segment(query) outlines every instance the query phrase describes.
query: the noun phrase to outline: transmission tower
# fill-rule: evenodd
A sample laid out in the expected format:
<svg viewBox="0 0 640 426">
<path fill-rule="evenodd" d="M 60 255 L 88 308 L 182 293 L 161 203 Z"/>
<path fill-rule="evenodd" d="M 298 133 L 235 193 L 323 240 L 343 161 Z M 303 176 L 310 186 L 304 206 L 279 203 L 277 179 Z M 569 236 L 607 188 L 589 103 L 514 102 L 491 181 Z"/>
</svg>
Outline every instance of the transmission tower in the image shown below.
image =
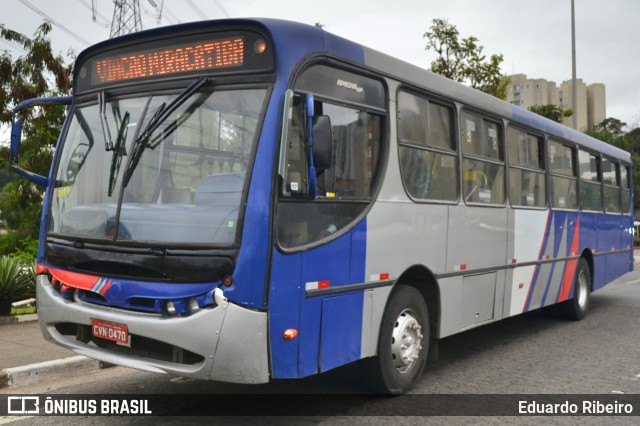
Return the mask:
<svg viewBox="0 0 640 426">
<path fill-rule="evenodd" d="M 114 0 L 114 7 L 113 18 L 111 23 L 110 38 L 135 32 L 141 31 L 142 27 L 139 0 Z"/>
</svg>

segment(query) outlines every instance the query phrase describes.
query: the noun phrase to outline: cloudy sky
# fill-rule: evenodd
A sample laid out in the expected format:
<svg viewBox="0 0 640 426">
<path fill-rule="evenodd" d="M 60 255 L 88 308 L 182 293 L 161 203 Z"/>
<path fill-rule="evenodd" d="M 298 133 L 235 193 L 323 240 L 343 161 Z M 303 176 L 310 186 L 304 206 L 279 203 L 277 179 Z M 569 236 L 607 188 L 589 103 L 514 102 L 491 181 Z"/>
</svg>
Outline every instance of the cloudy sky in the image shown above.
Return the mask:
<svg viewBox="0 0 640 426">
<path fill-rule="evenodd" d="M 311 24 L 319 22 L 325 25 L 325 30 L 426 68 L 435 57 L 433 53 L 425 51 L 423 35 L 434 18 L 443 18 L 456 25 L 462 37 L 475 36 L 485 48 L 486 54 L 500 53 L 504 55 L 503 73 L 525 73 L 531 78 L 544 78 L 558 83 L 571 79 L 571 11 L 570 0 L 256 0 L 165 0 L 161 22 L 157 22 L 157 8 L 163 0 L 140 0 L 144 29 L 198 20 L 232 17 L 269 17 L 293 20 Z M 629 124 L 640 124 L 640 30 L 640 0 L 576 0 L 577 75 L 587 83 L 602 83 L 606 84 L 607 116 L 618 118 Z M 9 28 L 31 35 L 46 15 L 55 23 L 52 37 L 54 49 L 64 54 L 71 48 L 78 53 L 89 45 L 108 38 L 113 8 L 113 0 L 97 0 L 97 18 L 92 22 L 91 0 L 2 0 L 0 22 Z M 20 53 L 4 41 L 0 41 L 0 48 Z"/>
</svg>

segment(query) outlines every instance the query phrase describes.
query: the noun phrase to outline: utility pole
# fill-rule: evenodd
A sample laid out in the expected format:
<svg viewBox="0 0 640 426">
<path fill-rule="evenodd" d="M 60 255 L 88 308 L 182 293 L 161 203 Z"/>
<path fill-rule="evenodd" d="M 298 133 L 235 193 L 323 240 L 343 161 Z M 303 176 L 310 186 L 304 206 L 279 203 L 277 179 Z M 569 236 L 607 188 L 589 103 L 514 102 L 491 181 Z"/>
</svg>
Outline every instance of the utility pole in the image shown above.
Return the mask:
<svg viewBox="0 0 640 426">
<path fill-rule="evenodd" d="M 139 0 L 114 0 L 114 7 L 113 18 L 111 24 L 110 39 L 118 36 L 140 31 L 142 30 L 141 18 Z"/>
<path fill-rule="evenodd" d="M 577 130 L 577 88 L 576 65 L 576 52 L 575 29 L 575 7 L 574 0 L 571 0 L 571 20 L 572 42 L 572 105 L 573 113 L 572 118 L 573 128 Z"/>
</svg>

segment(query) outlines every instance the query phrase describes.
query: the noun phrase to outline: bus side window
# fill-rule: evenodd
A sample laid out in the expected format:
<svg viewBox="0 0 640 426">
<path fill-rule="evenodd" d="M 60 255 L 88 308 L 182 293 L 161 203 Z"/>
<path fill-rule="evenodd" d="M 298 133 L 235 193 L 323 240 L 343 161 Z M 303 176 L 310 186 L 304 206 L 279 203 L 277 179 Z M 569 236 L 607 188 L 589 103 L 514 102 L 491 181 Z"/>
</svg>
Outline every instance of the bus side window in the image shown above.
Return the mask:
<svg viewBox="0 0 640 426">
<path fill-rule="evenodd" d="M 324 102 L 321 107 L 323 115 L 329 116 L 332 124 L 333 142 L 333 156 L 331 165 L 328 169 L 318 172 L 318 195 L 323 197 L 340 199 L 349 198 L 358 198 L 365 199 L 370 197 L 372 181 L 379 154 L 379 150 L 381 122 L 380 116 L 360 110 L 339 106 Z"/>
<path fill-rule="evenodd" d="M 550 183 L 551 207 L 560 209 L 577 210 L 578 206 L 577 199 L 577 177 L 575 165 L 575 148 L 550 139 L 548 152 L 550 179 Z"/>
<path fill-rule="evenodd" d="M 332 161 L 328 168 L 316 170 L 317 188 L 317 197 L 309 200 L 306 179 L 299 176 L 306 176 L 308 164 L 303 126 L 294 122 L 305 115 L 294 110 L 289 130 L 287 185 L 291 193 L 282 195 L 278 208 L 278 242 L 285 247 L 296 247 L 325 238 L 350 224 L 366 206 L 372 195 L 372 185 L 376 175 L 382 140 L 382 116 L 357 109 L 340 106 L 328 103 L 317 102 L 315 109 L 317 114 L 329 116 L 331 121 L 333 138 Z M 298 198 L 298 202 L 293 201 L 293 197 Z"/>
<path fill-rule="evenodd" d="M 606 158 L 603 158 L 602 163 L 603 171 L 604 193 L 604 204 L 605 212 L 610 213 L 621 213 L 620 184 L 619 168 L 618 164 Z"/>
<path fill-rule="evenodd" d="M 631 196 L 630 175 L 630 171 L 629 166 L 621 165 L 620 169 L 621 177 L 620 181 L 621 181 L 622 208 L 622 212 L 626 214 L 631 212 Z"/>
<path fill-rule="evenodd" d="M 600 170 L 600 159 L 597 155 L 579 149 L 579 164 L 580 186 L 580 206 L 582 210 L 598 212 L 602 211 L 602 180 Z"/>
<path fill-rule="evenodd" d="M 423 97 L 400 91 L 398 97 L 398 125 L 399 155 L 401 175 L 406 191 L 413 199 L 420 200 L 457 201 L 458 197 L 458 164 L 453 133 L 453 113 L 450 107 L 435 103 Z"/>
<path fill-rule="evenodd" d="M 463 194 L 465 202 L 482 204 L 503 205 L 505 201 L 504 151 L 500 128 L 498 124 L 471 113 L 464 111 L 461 115 L 461 120 L 460 124 L 461 146 L 463 154 Z"/>
<path fill-rule="evenodd" d="M 546 190 L 546 181 L 543 142 L 541 137 L 533 135 L 513 126 L 509 125 L 507 129 L 507 137 L 509 164 L 509 177 L 510 181 L 509 196 L 512 206 L 542 208 L 547 205 Z"/>
</svg>

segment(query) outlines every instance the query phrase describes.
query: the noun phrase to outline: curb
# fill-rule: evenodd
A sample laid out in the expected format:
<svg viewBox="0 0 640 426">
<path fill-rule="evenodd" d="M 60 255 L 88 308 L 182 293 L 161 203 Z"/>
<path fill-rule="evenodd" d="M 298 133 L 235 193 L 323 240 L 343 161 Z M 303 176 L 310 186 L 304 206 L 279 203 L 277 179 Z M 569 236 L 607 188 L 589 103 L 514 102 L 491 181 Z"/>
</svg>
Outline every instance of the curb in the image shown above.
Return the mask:
<svg viewBox="0 0 640 426">
<path fill-rule="evenodd" d="M 24 366 L 10 368 L 0 369 L 0 389 L 5 388 L 23 386 L 45 381 L 63 378 L 71 374 L 76 375 L 100 369 L 106 367 L 107 365 L 97 360 L 78 355 L 78 356 L 32 364 Z"/>
<path fill-rule="evenodd" d="M 37 312 L 34 314 L 19 315 L 9 316 L 0 316 L 0 325 L 4 325 L 27 322 L 36 321 L 38 320 Z"/>
</svg>

